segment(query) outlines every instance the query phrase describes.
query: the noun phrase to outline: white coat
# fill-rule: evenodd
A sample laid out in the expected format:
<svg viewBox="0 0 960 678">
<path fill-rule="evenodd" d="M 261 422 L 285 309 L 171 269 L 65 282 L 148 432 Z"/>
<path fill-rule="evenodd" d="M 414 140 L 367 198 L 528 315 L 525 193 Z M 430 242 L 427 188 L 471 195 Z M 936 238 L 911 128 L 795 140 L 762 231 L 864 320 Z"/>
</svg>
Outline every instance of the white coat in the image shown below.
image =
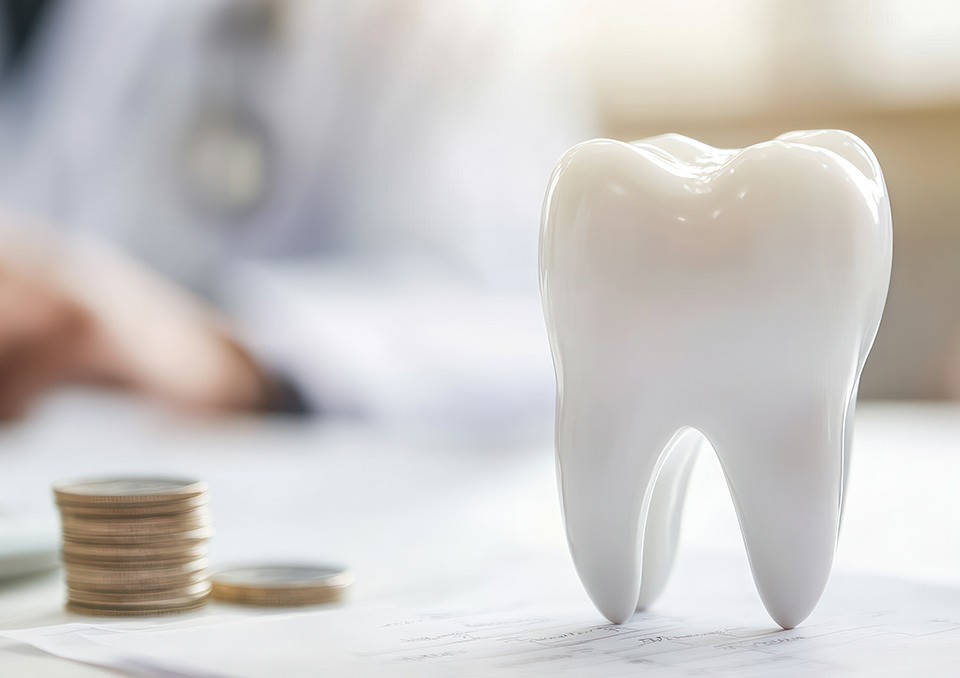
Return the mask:
<svg viewBox="0 0 960 678">
<path fill-rule="evenodd" d="M 293 378 L 317 407 L 357 410 L 394 417 L 501 417 L 551 409 L 553 385 L 535 290 L 539 209 L 552 165 L 567 147 L 595 131 L 572 65 L 563 60 L 563 34 L 554 31 L 566 4 L 413 0 L 330 2 L 319 0 L 65 0 L 49 18 L 21 77 L 0 92 L 0 204 L 48 217 L 71 231 L 91 233 L 117 243 L 161 272 L 229 310 L 239 333 L 264 359 Z"/>
</svg>

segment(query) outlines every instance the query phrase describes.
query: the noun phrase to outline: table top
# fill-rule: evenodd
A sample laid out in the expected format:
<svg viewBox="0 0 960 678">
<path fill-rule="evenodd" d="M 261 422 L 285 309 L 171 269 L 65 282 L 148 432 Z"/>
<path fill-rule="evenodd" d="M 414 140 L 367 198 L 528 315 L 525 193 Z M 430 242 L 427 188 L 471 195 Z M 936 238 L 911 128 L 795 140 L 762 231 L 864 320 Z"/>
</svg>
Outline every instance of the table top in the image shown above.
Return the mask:
<svg viewBox="0 0 960 678">
<path fill-rule="evenodd" d="M 252 561 L 312 561 L 344 563 L 356 574 L 356 584 L 349 605 L 423 605 L 484 589 L 493 571 L 520 581 L 538 599 L 582 597 L 563 539 L 549 426 L 531 432 L 528 439 L 508 441 L 476 432 L 390 430 L 367 424 L 318 420 L 236 418 L 213 421 L 183 417 L 123 398 L 80 392 L 52 399 L 30 420 L 0 431 L 0 512 L 31 516 L 57 529 L 50 484 L 68 476 L 158 473 L 196 476 L 209 481 L 216 532 L 210 555 L 215 566 Z M 875 574 L 960 588 L 960 406 L 953 404 L 889 404 L 863 404 L 858 414 L 848 500 L 836 563 L 837 572 Z M 715 458 L 704 453 L 692 478 L 679 557 L 681 561 L 697 553 L 725 553 L 746 563 L 733 508 Z M 0 630 L 85 621 L 64 611 L 62 574 L 52 573 L 0 584 Z M 106 670 L 57 658 L 9 640 L 0 640 L 0 673 L 8 675 L 107 675 Z M 229 606 L 214 604 L 202 614 L 216 614 Z"/>
</svg>

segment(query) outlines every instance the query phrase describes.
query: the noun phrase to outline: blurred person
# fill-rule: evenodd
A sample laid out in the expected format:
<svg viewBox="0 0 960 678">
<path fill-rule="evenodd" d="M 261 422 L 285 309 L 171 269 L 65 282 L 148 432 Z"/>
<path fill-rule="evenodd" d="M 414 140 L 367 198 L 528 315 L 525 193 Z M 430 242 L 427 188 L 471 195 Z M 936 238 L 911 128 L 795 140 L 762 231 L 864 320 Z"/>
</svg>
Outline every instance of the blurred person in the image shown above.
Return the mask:
<svg viewBox="0 0 960 678">
<path fill-rule="evenodd" d="M 536 246 L 540 203 L 552 165 L 567 146 L 591 135 L 592 117 L 571 65 L 561 58 L 563 6 L 555 3 L 376 0 L 342 3 L 301 0 L 2 0 L 0 98 L 0 380 L 0 417 L 19 416 L 46 391 L 66 382 L 111 383 L 191 409 L 355 411 L 396 418 L 481 417 L 489 421 L 552 409 L 553 380 L 536 297 Z"/>
</svg>

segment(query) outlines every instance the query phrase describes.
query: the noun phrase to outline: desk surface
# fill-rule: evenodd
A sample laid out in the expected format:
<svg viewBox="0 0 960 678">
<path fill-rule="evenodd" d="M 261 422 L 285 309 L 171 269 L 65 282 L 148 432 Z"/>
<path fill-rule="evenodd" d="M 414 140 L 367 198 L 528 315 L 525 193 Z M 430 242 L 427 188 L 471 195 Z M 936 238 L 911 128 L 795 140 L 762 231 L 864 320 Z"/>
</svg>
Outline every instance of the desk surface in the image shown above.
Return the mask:
<svg viewBox="0 0 960 678">
<path fill-rule="evenodd" d="M 216 535 L 212 547 L 213 564 L 265 560 L 336 561 L 350 566 L 358 580 L 347 610 L 371 605 L 430 606 L 457 600 L 497 599 L 491 581 L 519 581 L 528 600 L 541 602 L 583 599 L 563 541 L 548 430 L 522 444 L 480 440 L 476 437 L 376 430 L 353 425 L 303 421 L 238 419 L 221 422 L 189 420 L 125 400 L 76 393 L 51 401 L 32 420 L 0 432 L 0 511 L 26 513 L 57 526 L 49 487 L 52 481 L 69 476 L 150 472 L 200 476 L 210 482 Z M 960 406 L 878 404 L 862 406 L 858 418 L 850 489 L 835 571 L 842 573 L 879 575 L 960 588 Z M 679 558 L 681 566 L 704 553 L 722 553 L 747 570 L 733 508 L 715 460 L 705 455 L 699 462 L 690 491 Z M 87 620 L 64 612 L 62 579 L 57 572 L 0 585 L 0 630 Z M 108 675 L 102 669 L 58 659 L 9 640 L 0 640 L 0 673 L 7 675 Z M 202 616 L 238 610 L 213 604 Z"/>
</svg>

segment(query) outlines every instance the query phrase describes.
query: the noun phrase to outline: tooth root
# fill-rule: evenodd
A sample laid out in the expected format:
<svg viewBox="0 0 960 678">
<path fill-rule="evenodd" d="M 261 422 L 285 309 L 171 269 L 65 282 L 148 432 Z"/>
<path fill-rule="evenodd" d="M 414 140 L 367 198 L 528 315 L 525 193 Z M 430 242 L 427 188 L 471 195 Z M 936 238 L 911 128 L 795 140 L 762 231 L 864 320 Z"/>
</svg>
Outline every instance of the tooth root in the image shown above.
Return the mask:
<svg viewBox="0 0 960 678">
<path fill-rule="evenodd" d="M 699 432 L 689 429 L 682 433 L 668 451 L 654 486 L 643 535 L 641 587 L 636 609 L 640 611 L 650 606 L 661 594 L 669 578 L 678 545 L 683 505 L 690 478 L 703 437 Z"/>
<path fill-rule="evenodd" d="M 858 397 L 859 383 L 859 375 L 848 402 L 844 418 L 843 437 L 843 445 L 842 474 L 840 508 L 840 521 L 842 527 L 843 515 L 847 498 L 847 490 L 849 481 L 850 467 L 856 405 Z"/>
<path fill-rule="evenodd" d="M 838 535 L 841 505 L 843 426 L 845 407 L 841 404 L 833 417 L 811 412 L 755 413 L 753 420 L 725 430 L 705 431 L 721 462 L 736 508 L 755 583 L 764 605 L 773 619 L 784 628 L 793 628 L 807 617 L 820 599 L 830 573 Z"/>
<path fill-rule="evenodd" d="M 626 417 L 619 410 L 625 401 L 614 394 L 594 398 L 579 388 L 568 392 L 580 395 L 561 403 L 558 433 L 558 473 L 566 533 L 576 570 L 589 596 L 600 612 L 613 623 L 623 623 L 633 615 L 639 598 L 641 571 L 639 558 L 641 533 L 638 529 L 661 452 L 670 441 L 672 432 L 661 432 L 661 427 L 645 426 L 642 418 Z"/>
</svg>

